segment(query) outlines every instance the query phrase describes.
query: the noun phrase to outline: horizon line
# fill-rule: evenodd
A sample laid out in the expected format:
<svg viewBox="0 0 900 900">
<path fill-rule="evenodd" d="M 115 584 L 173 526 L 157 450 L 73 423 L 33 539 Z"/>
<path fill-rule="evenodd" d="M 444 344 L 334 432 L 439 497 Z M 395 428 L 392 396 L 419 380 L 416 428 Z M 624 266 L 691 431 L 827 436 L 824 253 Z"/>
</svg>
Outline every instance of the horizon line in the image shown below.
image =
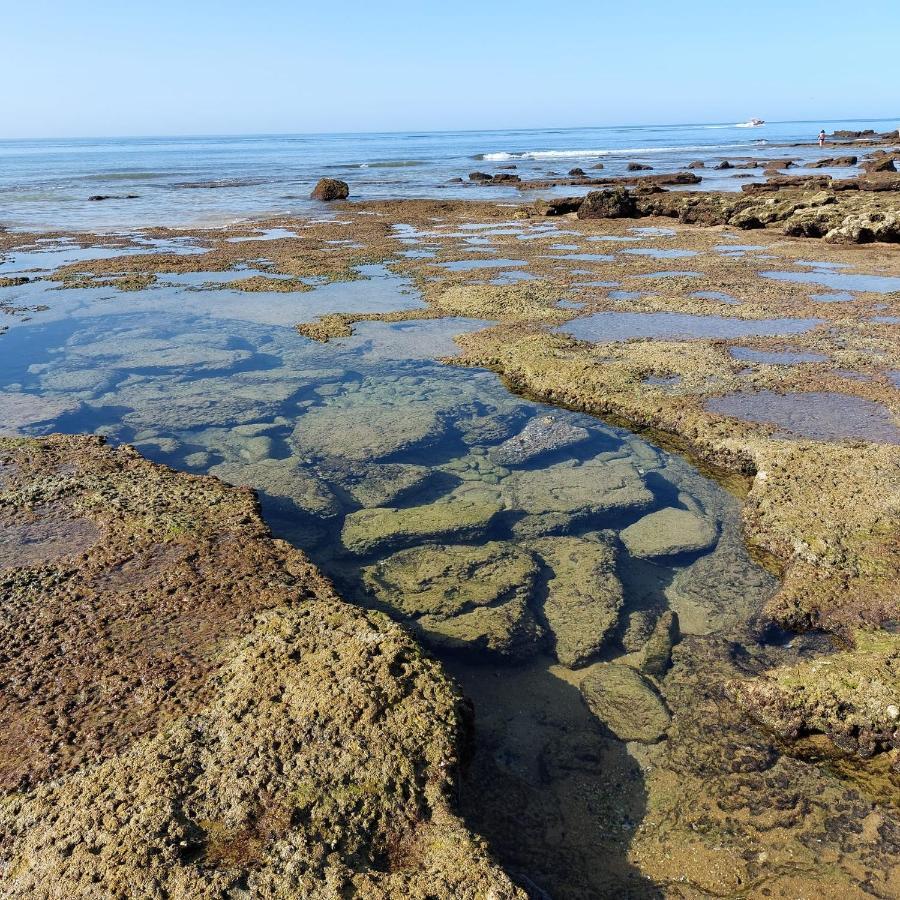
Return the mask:
<svg viewBox="0 0 900 900">
<path fill-rule="evenodd" d="M 379 136 L 420 134 L 424 135 L 559 131 L 581 131 L 615 129 L 686 128 L 711 125 L 729 127 L 737 127 L 744 123 L 718 122 L 682 122 L 675 123 L 584 125 L 494 128 L 429 129 L 419 129 L 332 131 L 288 131 L 181 133 L 111 134 L 11 137 L 0 137 L 0 142 L 76 141 L 124 140 L 193 139 L 304 137 L 329 137 L 375 135 Z M 894 120 L 900 121 L 900 115 L 861 118 L 849 116 L 829 118 L 765 120 L 765 124 L 827 124 L 845 122 L 867 123 Z"/>
</svg>

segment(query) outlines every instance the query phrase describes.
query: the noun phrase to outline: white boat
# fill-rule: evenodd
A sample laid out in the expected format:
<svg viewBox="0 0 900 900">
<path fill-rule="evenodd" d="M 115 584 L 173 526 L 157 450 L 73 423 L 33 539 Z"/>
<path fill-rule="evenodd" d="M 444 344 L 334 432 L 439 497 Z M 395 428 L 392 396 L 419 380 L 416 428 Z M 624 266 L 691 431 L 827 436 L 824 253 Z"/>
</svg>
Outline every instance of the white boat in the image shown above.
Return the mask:
<svg viewBox="0 0 900 900">
<path fill-rule="evenodd" d="M 739 123 L 737 127 L 759 127 L 765 125 L 765 120 L 754 118 L 744 123 Z"/>
</svg>

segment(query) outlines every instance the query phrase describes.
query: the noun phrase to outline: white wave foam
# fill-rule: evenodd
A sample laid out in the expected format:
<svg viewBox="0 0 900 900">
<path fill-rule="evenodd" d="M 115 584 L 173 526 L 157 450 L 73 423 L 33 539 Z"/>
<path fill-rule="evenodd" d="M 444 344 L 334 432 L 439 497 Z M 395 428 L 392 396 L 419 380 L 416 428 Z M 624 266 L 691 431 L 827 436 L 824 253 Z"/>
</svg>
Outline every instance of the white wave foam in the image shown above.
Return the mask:
<svg viewBox="0 0 900 900">
<path fill-rule="evenodd" d="M 593 158 L 640 154 L 691 152 L 722 150 L 740 148 L 744 144 L 673 146 L 639 147 L 607 149 L 579 149 L 536 151 L 527 151 L 519 153 L 501 152 L 479 154 L 477 158 L 487 161 L 495 162 L 513 160 L 540 160 L 574 158 Z"/>
</svg>

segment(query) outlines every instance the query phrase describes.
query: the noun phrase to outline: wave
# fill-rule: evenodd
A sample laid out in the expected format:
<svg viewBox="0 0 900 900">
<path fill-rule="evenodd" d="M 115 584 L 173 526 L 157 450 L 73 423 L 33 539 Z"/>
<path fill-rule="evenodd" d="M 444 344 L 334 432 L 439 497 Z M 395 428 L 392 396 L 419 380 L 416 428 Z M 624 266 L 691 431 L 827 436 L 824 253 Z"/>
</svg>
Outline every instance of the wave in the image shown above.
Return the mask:
<svg viewBox="0 0 900 900">
<path fill-rule="evenodd" d="M 136 172 L 121 172 L 99 173 L 79 176 L 74 180 L 101 181 L 128 181 L 132 180 L 136 181 L 151 180 L 169 177 L 173 173 L 155 172 L 150 171 L 146 172 L 134 171 Z"/>
<path fill-rule="evenodd" d="M 641 154 L 689 152 L 698 152 L 742 148 L 745 144 L 731 144 L 721 145 L 667 146 L 602 149 L 579 149 L 536 151 L 524 151 L 519 153 L 499 152 L 477 154 L 473 158 L 477 160 L 496 162 L 514 160 L 545 160 L 575 158 L 596 158 L 614 156 Z"/>
<path fill-rule="evenodd" d="M 245 178 L 233 178 L 188 182 L 172 183 L 170 187 L 176 189 L 213 189 L 230 188 L 250 186 L 256 186 L 271 183 L 276 179 L 253 177 L 247 177 Z"/>
<path fill-rule="evenodd" d="M 412 160 L 392 160 L 346 164 L 327 165 L 323 168 L 348 170 L 365 169 L 380 169 L 403 168 L 415 167 L 425 165 L 427 161 L 414 159 Z"/>
</svg>

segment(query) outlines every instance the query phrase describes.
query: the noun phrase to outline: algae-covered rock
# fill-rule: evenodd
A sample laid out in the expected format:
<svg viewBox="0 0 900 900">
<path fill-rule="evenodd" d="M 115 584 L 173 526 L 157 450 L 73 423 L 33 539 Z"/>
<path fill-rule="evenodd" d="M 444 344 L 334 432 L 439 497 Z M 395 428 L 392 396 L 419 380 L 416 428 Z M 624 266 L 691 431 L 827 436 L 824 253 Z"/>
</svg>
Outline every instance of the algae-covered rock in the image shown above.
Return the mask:
<svg viewBox="0 0 900 900">
<path fill-rule="evenodd" d="M 777 590 L 778 580 L 751 561 L 740 533 L 731 534 L 726 530 L 713 551 L 702 556 L 688 566 L 679 568 L 664 593 L 669 606 L 678 615 L 680 631 L 687 634 L 708 634 L 749 621 L 758 613 L 764 601 Z"/>
<path fill-rule="evenodd" d="M 672 648 L 679 638 L 679 626 L 677 614 L 670 611 L 664 611 L 659 617 L 653 631 L 641 650 L 638 665 L 641 672 L 659 678 L 663 676 L 671 664 Z"/>
<path fill-rule="evenodd" d="M 615 664 L 601 664 L 589 672 L 581 682 L 580 687 L 584 699 L 592 713 L 623 741 L 636 741 L 644 743 L 654 743 L 663 737 L 669 725 L 671 717 L 665 704 L 650 682 L 635 670 L 627 666 Z"/>
<path fill-rule="evenodd" d="M 319 468 L 329 481 L 333 481 L 349 493 L 358 504 L 364 507 L 376 507 L 392 505 L 409 493 L 421 488 L 433 477 L 433 471 L 425 466 L 406 464 L 382 464 L 371 462 L 331 459 L 328 464 Z"/>
<path fill-rule="evenodd" d="M 655 626 L 655 616 L 647 610 L 639 610 L 629 613 L 621 639 L 622 646 L 628 652 L 637 652 L 644 646 L 649 639 Z"/>
<path fill-rule="evenodd" d="M 333 900 L 334 896 L 440 898 L 523 897 L 449 808 L 466 708 L 450 682 L 404 631 L 381 614 L 346 605 L 302 554 L 270 536 L 259 516 L 253 492 L 152 464 L 127 447 L 108 448 L 97 438 L 55 436 L 39 440 L 0 440 L 0 559 L 4 588 L 0 679 L 7 688 L 0 699 L 0 864 L 3 897 L 54 900 L 61 897 L 168 897 L 174 900 L 253 896 Z"/>
<path fill-rule="evenodd" d="M 449 616 L 477 606 L 489 606 L 519 595 L 527 597 L 533 588 L 538 567 L 531 554 L 511 543 L 489 542 L 478 546 L 458 545 L 439 545 L 415 547 L 400 551 L 363 569 L 365 585 L 383 602 L 405 615 L 429 615 Z"/>
<path fill-rule="evenodd" d="M 650 559 L 677 554 L 700 552 L 708 549 L 717 541 L 717 530 L 714 524 L 693 512 L 668 507 L 651 513 L 620 532 L 620 538 L 632 556 Z"/>
<path fill-rule="evenodd" d="M 555 653 L 560 663 L 572 667 L 581 665 L 602 647 L 611 631 L 615 628 L 623 599 L 622 585 L 615 572 L 615 549 L 607 542 L 599 538 L 553 537 L 534 542 L 531 546 L 539 554 L 551 572 L 547 585 L 547 595 L 543 611 L 555 639 Z"/>
<path fill-rule="evenodd" d="M 314 187 L 310 195 L 311 199 L 328 202 L 347 199 L 349 195 L 349 185 L 344 181 L 338 179 L 328 178 L 321 178 Z"/>
<path fill-rule="evenodd" d="M 433 406 L 424 403 L 396 404 L 390 405 L 366 398 L 339 400 L 320 407 L 313 407 L 299 419 L 292 436 L 292 442 L 300 453 L 316 456 L 336 456 L 355 461 L 377 460 L 437 439 L 442 430 L 439 414 Z"/>
<path fill-rule="evenodd" d="M 615 458 L 611 459 L 592 459 L 582 463 L 564 462 L 538 470 L 515 472 L 502 483 L 503 496 L 510 509 L 524 511 L 529 516 L 516 524 L 517 534 L 536 536 L 563 531 L 587 517 L 636 511 L 648 508 L 653 504 L 653 497 L 633 463 L 629 459 Z"/>
<path fill-rule="evenodd" d="M 231 484 L 250 486 L 283 503 L 300 509 L 314 516 L 327 517 L 339 514 L 342 506 L 323 480 L 298 466 L 294 459 L 281 459 L 265 458 L 253 463 L 248 462 L 219 464 L 209 469 L 210 473 Z"/>
<path fill-rule="evenodd" d="M 900 751 L 900 635 L 880 631 L 868 632 L 858 631 L 853 648 L 774 670 L 755 680 L 730 682 L 728 691 L 743 709 L 782 738 L 791 739 L 810 733 L 826 734 L 840 750 L 867 756 L 886 750 Z"/>
<path fill-rule="evenodd" d="M 504 466 L 522 465 L 546 453 L 557 451 L 585 441 L 589 436 L 587 429 L 572 424 L 552 415 L 533 418 L 518 435 L 510 438 L 490 451 L 491 458 L 497 463 Z"/>
<path fill-rule="evenodd" d="M 538 571 L 537 563 L 531 554 L 511 543 L 490 542 L 479 546 L 445 545 L 416 547 L 401 551 L 364 569 L 363 582 L 377 600 L 415 621 L 417 628 L 430 643 L 456 649 L 487 650 L 508 656 L 521 656 L 532 652 L 543 634 L 528 604 Z"/>
<path fill-rule="evenodd" d="M 405 508 L 389 507 L 361 510 L 347 516 L 342 530 L 341 539 L 348 552 L 362 556 L 394 547 L 429 541 L 445 541 L 474 540 L 483 536 L 501 508 L 498 504 L 459 500 L 452 502 L 440 502 L 422 506 Z"/>
<path fill-rule="evenodd" d="M 417 629 L 430 644 L 452 650 L 475 650 L 488 651 L 509 657 L 520 657 L 527 656 L 534 652 L 543 635 L 524 597 L 519 596 L 495 606 L 478 607 L 448 618 L 424 616 L 417 621 Z"/>
</svg>

